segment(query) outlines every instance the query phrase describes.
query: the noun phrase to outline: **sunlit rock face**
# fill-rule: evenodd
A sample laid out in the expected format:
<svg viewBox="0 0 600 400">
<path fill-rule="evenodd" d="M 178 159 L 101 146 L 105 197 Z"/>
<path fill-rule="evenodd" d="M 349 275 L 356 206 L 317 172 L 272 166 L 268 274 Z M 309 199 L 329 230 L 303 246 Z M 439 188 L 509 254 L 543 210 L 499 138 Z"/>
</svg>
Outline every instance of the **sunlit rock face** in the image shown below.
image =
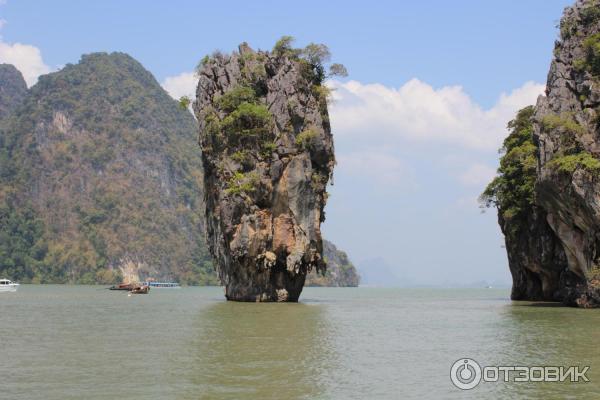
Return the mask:
<svg viewBox="0 0 600 400">
<path fill-rule="evenodd" d="M 326 188 L 334 166 L 334 150 L 327 109 L 327 90 L 314 76 L 307 63 L 293 56 L 254 51 L 243 43 L 238 52 L 228 55 L 216 54 L 204 60 L 199 72 L 199 80 L 194 108 L 199 123 L 201 148 L 204 168 L 205 199 L 209 248 L 216 262 L 220 279 L 225 286 L 227 299 L 241 301 L 297 301 L 309 270 L 324 268 L 322 239 L 320 229 L 327 197 Z"/>
</svg>

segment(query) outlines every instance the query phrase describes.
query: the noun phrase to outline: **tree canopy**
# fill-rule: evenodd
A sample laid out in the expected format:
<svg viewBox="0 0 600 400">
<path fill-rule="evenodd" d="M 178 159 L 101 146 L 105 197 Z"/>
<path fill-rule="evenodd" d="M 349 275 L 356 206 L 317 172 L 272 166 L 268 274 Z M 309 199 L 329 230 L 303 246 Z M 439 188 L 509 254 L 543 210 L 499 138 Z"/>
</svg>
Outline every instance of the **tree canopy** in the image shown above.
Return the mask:
<svg viewBox="0 0 600 400">
<path fill-rule="evenodd" d="M 519 110 L 514 120 L 508 123 L 509 134 L 500 150 L 503 155 L 500 160 L 500 165 L 497 176 L 488 185 L 480 197 L 481 204 L 485 207 L 496 206 L 504 219 L 508 220 L 525 216 L 534 201 L 534 189 L 536 178 L 536 147 L 533 141 L 533 131 L 532 120 L 534 109 L 532 105 Z"/>
</svg>

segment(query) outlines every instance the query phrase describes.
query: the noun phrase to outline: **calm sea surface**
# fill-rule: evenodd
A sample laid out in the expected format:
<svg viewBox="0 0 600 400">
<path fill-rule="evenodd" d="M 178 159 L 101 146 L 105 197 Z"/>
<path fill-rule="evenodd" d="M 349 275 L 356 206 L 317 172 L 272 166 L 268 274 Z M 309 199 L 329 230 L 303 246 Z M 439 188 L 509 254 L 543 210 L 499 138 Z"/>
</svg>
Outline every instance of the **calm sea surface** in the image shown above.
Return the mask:
<svg viewBox="0 0 600 400">
<path fill-rule="evenodd" d="M 600 310 L 584 310 L 510 302 L 508 290 L 484 289 L 429 289 L 305 288 L 299 304 L 250 304 L 225 302 L 221 288 L 154 289 L 148 294 L 128 297 L 126 293 L 104 290 L 91 286 L 22 285 L 17 293 L 0 293 L 0 399 L 284 399 L 434 399 L 597 398 L 600 394 Z M 483 383 L 468 392 L 453 387 L 448 374 L 452 363 L 462 357 L 471 357 L 483 365 L 590 365 L 589 383 Z"/>
</svg>

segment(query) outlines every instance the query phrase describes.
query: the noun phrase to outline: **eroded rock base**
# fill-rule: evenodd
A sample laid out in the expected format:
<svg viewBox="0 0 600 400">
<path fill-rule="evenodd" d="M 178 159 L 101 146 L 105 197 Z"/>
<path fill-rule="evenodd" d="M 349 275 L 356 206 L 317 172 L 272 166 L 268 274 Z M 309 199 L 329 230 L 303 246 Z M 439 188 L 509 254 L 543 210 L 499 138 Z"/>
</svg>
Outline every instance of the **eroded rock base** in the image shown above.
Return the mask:
<svg viewBox="0 0 600 400">
<path fill-rule="evenodd" d="M 245 279 L 227 284 L 225 295 L 227 300 L 245 302 L 297 302 L 301 293 L 305 279 L 305 274 L 292 274 L 285 270 L 270 270 L 259 274 L 255 274 L 249 279 Z"/>
</svg>

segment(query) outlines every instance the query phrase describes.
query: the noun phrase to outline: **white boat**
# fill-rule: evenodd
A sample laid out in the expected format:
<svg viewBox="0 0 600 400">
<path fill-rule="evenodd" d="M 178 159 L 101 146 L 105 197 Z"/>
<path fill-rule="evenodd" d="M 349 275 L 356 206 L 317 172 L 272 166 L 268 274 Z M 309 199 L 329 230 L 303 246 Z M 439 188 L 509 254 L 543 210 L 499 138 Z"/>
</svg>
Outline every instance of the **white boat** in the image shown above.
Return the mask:
<svg viewBox="0 0 600 400">
<path fill-rule="evenodd" d="M 176 282 L 162 282 L 150 281 L 148 282 L 144 282 L 143 284 L 148 286 L 152 288 L 162 288 L 179 289 L 181 288 L 179 284 Z"/>
<path fill-rule="evenodd" d="M 16 292 L 19 285 L 18 283 L 15 283 L 7 279 L 0 279 L 0 292 Z"/>
</svg>

